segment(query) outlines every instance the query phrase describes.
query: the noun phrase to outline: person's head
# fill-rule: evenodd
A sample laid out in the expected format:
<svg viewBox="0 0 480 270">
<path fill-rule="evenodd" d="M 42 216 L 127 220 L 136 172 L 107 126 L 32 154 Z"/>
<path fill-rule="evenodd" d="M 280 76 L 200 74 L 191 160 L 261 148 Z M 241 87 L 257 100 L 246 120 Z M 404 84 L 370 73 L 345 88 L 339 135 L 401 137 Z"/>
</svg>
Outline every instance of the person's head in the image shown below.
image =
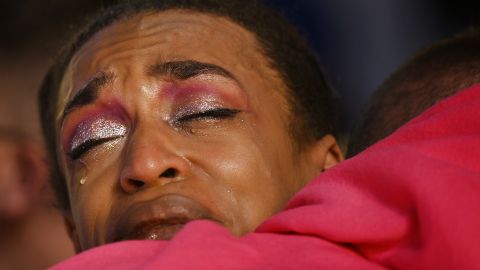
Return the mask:
<svg viewBox="0 0 480 270">
<path fill-rule="evenodd" d="M 60 212 L 53 208 L 53 194 L 48 185 L 49 175 L 45 150 L 39 140 L 25 131 L 3 126 L 0 130 L 0 237 L 1 241 L 0 250 L 0 269 L 45 269 L 55 263 L 72 255 L 74 251 L 73 246 L 68 237 Z"/>
<path fill-rule="evenodd" d="M 35 140 L 24 133 L 16 130 L 1 128 L 0 133 L 0 228 L 7 226 L 16 226 L 27 218 L 34 206 L 38 205 L 47 194 L 43 194 L 45 185 L 48 180 L 48 173 L 44 150 Z"/>
<path fill-rule="evenodd" d="M 282 209 L 289 198 L 312 178 L 342 158 L 334 138 L 332 93 L 327 86 L 313 52 L 295 30 L 273 12 L 255 1 L 191 0 L 167 0 L 163 1 L 141 1 L 108 8 L 98 16 L 73 43 L 47 74 L 39 96 L 42 122 L 48 145 L 58 166 L 54 183 L 60 202 L 72 226 L 72 232 L 79 250 L 109 242 L 134 238 L 168 239 L 187 222 L 194 219 L 210 219 L 228 228 L 237 236 L 253 230 L 268 217 Z"/>
<path fill-rule="evenodd" d="M 436 43 L 429 47 L 422 50 L 402 66 L 386 80 L 372 96 L 350 137 L 347 156 L 352 157 L 378 141 L 388 136 L 405 123 L 417 116 L 437 102 L 462 90 L 480 82 L 480 29 L 471 29 L 455 37 Z"/>
</svg>

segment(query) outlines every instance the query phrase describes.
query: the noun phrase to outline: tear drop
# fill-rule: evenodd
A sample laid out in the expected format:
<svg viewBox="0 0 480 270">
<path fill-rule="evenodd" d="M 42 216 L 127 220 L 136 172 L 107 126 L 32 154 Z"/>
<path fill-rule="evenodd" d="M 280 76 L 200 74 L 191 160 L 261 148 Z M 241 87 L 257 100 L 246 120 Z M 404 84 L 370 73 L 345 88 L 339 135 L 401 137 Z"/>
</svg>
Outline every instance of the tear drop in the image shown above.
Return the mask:
<svg viewBox="0 0 480 270">
<path fill-rule="evenodd" d="M 80 185 L 84 185 L 85 184 L 87 179 L 88 169 L 86 163 L 81 160 L 80 161 L 78 167 L 76 168 L 77 172 L 76 177 L 74 178 L 78 179 Z"/>
</svg>

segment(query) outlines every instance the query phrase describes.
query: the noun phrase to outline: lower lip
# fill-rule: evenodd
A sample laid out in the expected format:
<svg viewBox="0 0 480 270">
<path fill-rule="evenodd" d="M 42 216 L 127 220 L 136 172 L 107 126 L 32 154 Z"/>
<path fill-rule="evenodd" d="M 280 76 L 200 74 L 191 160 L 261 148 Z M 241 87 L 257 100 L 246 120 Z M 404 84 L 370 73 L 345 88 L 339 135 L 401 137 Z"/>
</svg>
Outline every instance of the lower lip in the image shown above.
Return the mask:
<svg viewBox="0 0 480 270">
<path fill-rule="evenodd" d="M 166 224 L 150 225 L 143 227 L 139 228 L 126 238 L 132 240 L 169 240 L 173 238 L 177 232 L 181 230 L 184 227 L 185 223 L 180 223 L 176 224 Z"/>
<path fill-rule="evenodd" d="M 110 243 L 125 240 L 157 239 L 162 240 L 166 240 L 170 239 L 187 223 L 194 220 L 205 219 L 220 223 L 217 218 L 216 220 L 208 209 L 197 202 L 188 197 L 174 194 L 168 194 L 149 201 L 134 204 L 120 213 L 116 212 L 112 214 L 110 229 L 106 237 L 106 242 Z"/>
</svg>

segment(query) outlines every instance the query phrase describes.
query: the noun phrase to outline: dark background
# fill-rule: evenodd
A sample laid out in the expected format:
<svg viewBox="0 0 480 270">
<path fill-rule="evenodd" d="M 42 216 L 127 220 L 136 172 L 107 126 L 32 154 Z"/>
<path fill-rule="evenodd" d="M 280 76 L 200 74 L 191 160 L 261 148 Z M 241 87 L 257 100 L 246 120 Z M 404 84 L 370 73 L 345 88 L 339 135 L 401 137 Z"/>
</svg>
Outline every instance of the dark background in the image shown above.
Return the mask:
<svg viewBox="0 0 480 270">
<path fill-rule="evenodd" d="M 370 93 L 376 89 L 380 83 L 415 51 L 434 41 L 451 36 L 470 26 L 478 24 L 480 19 L 480 0 L 458 0 L 454 1 L 438 0 L 268 0 L 265 1 L 279 10 L 305 34 L 316 50 L 332 85 L 338 91 L 342 114 L 342 130 L 346 131 L 359 113 Z M 92 10 L 114 1 L 103 0 L 99 1 L 31 0 L 19 0 L 15 1 L 1 1 L 0 6 L 0 31 L 1 35 L 0 54 L 0 67 L 16 66 L 16 70 L 28 72 L 29 59 L 36 59 L 37 70 L 34 85 L 39 83 L 43 71 L 69 33 L 76 30 L 76 25 L 83 21 Z M 10 87 L 0 87 L 0 98 L 15 96 L 17 89 Z"/>
</svg>

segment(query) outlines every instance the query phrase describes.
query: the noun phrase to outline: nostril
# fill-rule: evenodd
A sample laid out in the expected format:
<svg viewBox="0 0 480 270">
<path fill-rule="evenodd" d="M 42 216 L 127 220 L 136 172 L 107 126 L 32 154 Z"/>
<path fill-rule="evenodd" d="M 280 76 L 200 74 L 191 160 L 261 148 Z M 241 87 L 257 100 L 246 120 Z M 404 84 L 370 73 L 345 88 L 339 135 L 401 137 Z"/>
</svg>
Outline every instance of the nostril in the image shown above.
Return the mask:
<svg viewBox="0 0 480 270">
<path fill-rule="evenodd" d="M 170 168 L 166 170 L 160 175 L 160 177 L 167 178 L 173 178 L 177 176 L 177 170 L 173 168 Z"/>
<path fill-rule="evenodd" d="M 144 182 L 139 180 L 133 179 L 129 179 L 128 181 L 130 185 L 136 188 L 140 188 L 144 186 L 145 184 Z"/>
</svg>

